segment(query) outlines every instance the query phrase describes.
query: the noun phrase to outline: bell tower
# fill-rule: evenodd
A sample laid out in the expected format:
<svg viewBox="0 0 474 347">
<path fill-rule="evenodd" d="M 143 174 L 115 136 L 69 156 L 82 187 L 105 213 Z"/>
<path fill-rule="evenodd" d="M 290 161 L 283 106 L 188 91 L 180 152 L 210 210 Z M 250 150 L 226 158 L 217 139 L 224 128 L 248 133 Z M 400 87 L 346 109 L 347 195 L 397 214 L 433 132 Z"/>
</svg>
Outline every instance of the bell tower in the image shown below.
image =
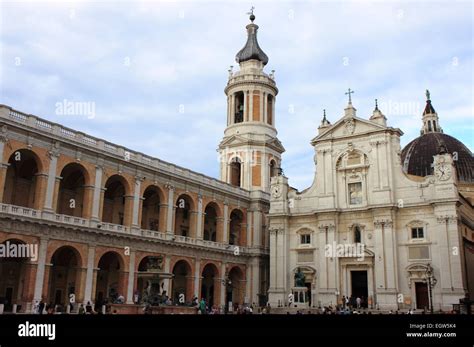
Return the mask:
<svg viewBox="0 0 474 347">
<path fill-rule="evenodd" d="M 250 14 L 250 23 L 246 26 L 247 34 L 247 41 L 245 45 L 236 55 L 236 61 L 239 65 L 239 70 L 234 72 L 232 66 L 229 70 L 228 81 L 224 91 L 227 97 L 227 126 L 224 132 L 224 137 L 220 144 L 218 149 L 220 156 L 220 180 L 248 190 L 261 190 L 269 192 L 270 188 L 270 178 L 277 175 L 280 170 L 281 156 L 285 149 L 277 138 L 277 131 L 275 125 L 275 103 L 278 90 L 276 86 L 273 69 L 270 74 L 264 73 L 264 67 L 268 62 L 268 58 L 258 44 L 257 37 L 258 25 L 254 24 L 255 17 L 252 10 Z"/>
</svg>

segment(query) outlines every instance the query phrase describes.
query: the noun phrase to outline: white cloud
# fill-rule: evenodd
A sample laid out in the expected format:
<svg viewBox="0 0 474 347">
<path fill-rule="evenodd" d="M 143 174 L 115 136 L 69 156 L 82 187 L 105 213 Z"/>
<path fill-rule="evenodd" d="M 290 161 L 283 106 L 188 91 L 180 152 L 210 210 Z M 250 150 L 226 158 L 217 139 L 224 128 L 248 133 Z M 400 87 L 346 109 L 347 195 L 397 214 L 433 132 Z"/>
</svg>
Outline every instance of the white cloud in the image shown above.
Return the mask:
<svg viewBox="0 0 474 347">
<path fill-rule="evenodd" d="M 76 2 L 2 3 L 3 19 L 1 30 L 1 101 L 28 113 L 33 113 L 106 139 L 213 176 L 218 172 L 215 149 L 222 137 L 226 119 L 226 101 L 223 90 L 227 81 L 227 67 L 233 63 L 235 53 L 245 44 L 248 2 L 201 1 L 192 3 L 181 1 L 160 2 L 152 1 L 131 2 L 123 0 L 110 3 L 90 1 Z M 276 120 L 280 138 L 287 150 L 284 156 L 284 166 L 293 186 L 304 190 L 314 177 L 313 149 L 308 142 L 317 134 L 323 108 L 327 109 L 328 118 L 334 123 L 342 115 L 346 100 L 344 93 L 349 86 L 355 90 L 354 103 L 360 117 L 369 118 L 377 97 L 390 125 L 404 130 L 402 145 L 419 135 L 425 88 L 431 89 L 433 102 L 444 128 L 473 148 L 473 71 L 471 3 L 446 1 L 437 2 L 309 1 L 255 1 L 260 46 L 271 58 L 267 70 L 275 69 L 279 90 Z M 92 120 L 54 115 L 54 104 L 64 99 L 95 102 L 97 116 Z M 411 105 L 407 112 L 396 110 L 393 105 Z M 19 57 L 23 63 L 17 67 L 14 60 Z M 294 113 L 288 112 L 290 105 L 294 108 Z M 342 64 L 347 56 L 349 65 Z M 181 104 L 185 113 L 178 112 Z"/>
</svg>

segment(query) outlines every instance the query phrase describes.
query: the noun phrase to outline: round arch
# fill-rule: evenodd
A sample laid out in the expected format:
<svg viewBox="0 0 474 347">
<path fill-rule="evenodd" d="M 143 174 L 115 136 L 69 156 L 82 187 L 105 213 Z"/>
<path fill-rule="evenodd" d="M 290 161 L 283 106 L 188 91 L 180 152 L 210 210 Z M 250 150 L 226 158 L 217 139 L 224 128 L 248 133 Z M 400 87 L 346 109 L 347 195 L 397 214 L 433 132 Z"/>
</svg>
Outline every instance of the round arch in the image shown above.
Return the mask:
<svg viewBox="0 0 474 347">
<path fill-rule="evenodd" d="M 51 266 L 49 270 L 48 293 L 48 301 L 50 304 L 57 305 L 59 311 L 66 312 L 66 307 L 70 301 L 70 295 L 72 294 L 76 296 L 80 295 L 81 289 L 81 275 L 82 261 L 80 251 L 76 248 L 70 245 L 64 245 L 55 249 L 51 256 L 50 260 Z"/>
<path fill-rule="evenodd" d="M 32 279 L 28 270 L 30 261 L 28 258 L 15 256 L 16 257 L 0 257 L 0 303 L 4 304 L 4 312 L 12 312 L 14 304 L 20 305 L 21 308 L 28 300 L 28 282 Z M 4 244 L 7 247 L 13 245 L 27 245 L 23 240 L 15 238 L 8 238 L 1 242 L 0 244 Z"/>
<path fill-rule="evenodd" d="M 229 174 L 229 183 L 237 187 L 241 187 L 242 185 L 242 180 L 243 162 L 239 156 L 233 156 L 229 161 L 228 166 Z"/>
<path fill-rule="evenodd" d="M 142 229 L 157 231 L 164 231 L 165 227 L 165 223 L 166 211 L 162 206 L 166 200 L 165 199 L 165 195 L 160 187 L 156 185 L 150 184 L 143 191 L 142 195 L 140 223 Z"/>
<path fill-rule="evenodd" d="M 15 151 L 9 156 L 8 163 L 9 165 L 6 172 L 5 183 L 3 193 L 3 203 L 15 205 L 30 208 L 40 209 L 42 201 L 39 201 L 41 185 L 38 182 L 39 178 L 38 174 L 42 173 L 42 164 L 41 160 L 36 153 L 28 149 L 20 149 Z"/>
<path fill-rule="evenodd" d="M 102 305 L 109 303 L 117 302 L 121 300 L 121 298 L 125 296 L 125 288 L 124 284 L 125 276 L 124 277 L 125 262 L 122 256 L 115 251 L 106 251 L 100 256 L 97 266 L 96 292 L 95 294 L 96 306 L 98 309 Z"/>
<path fill-rule="evenodd" d="M 229 218 L 230 219 L 229 224 L 229 236 L 228 240 L 230 245 L 245 246 L 246 244 L 245 215 L 243 211 L 238 208 L 234 208 L 230 213 Z"/>
<path fill-rule="evenodd" d="M 59 185 L 56 209 L 57 213 L 78 217 L 84 217 L 85 193 L 85 188 L 90 180 L 87 170 L 84 166 L 78 163 L 72 162 L 65 165 L 61 171 L 60 175 L 61 179 Z"/>
<path fill-rule="evenodd" d="M 220 241 L 222 237 L 217 235 L 221 233 L 221 228 L 219 222 L 220 218 L 222 218 L 222 213 L 220 208 L 217 203 L 213 202 L 209 202 L 206 206 L 204 210 L 204 224 L 203 239 L 207 241 L 211 241 L 215 242 L 219 239 Z"/>
<path fill-rule="evenodd" d="M 102 217 L 102 221 L 106 223 L 110 223 L 122 225 L 125 225 L 126 196 L 130 196 L 130 188 L 126 179 L 120 175 L 116 174 L 109 177 L 106 181 L 104 186 L 105 190 L 103 202 Z"/>
<path fill-rule="evenodd" d="M 201 278 L 202 276 L 201 285 L 201 298 L 205 300 L 209 308 L 215 305 L 219 305 L 220 286 L 219 273 L 218 267 L 212 262 L 208 262 L 203 268 L 201 272 Z"/>
<path fill-rule="evenodd" d="M 174 231 L 176 235 L 188 237 L 195 237 L 196 217 L 194 212 L 195 208 L 195 203 L 191 196 L 187 194 L 183 193 L 178 196 L 175 202 L 175 218 Z"/>
<path fill-rule="evenodd" d="M 232 266 L 228 272 L 226 284 L 226 298 L 225 303 L 227 307 L 232 303 L 234 310 L 240 305 L 244 304 L 245 284 L 245 276 L 243 271 L 240 266 Z"/>
<path fill-rule="evenodd" d="M 173 303 L 180 305 L 190 302 L 193 295 L 193 287 L 194 279 L 192 271 L 192 267 L 188 261 L 183 259 L 179 259 L 181 260 L 176 261 L 174 265 L 172 270 L 173 278 L 172 283 L 171 296 Z"/>
</svg>

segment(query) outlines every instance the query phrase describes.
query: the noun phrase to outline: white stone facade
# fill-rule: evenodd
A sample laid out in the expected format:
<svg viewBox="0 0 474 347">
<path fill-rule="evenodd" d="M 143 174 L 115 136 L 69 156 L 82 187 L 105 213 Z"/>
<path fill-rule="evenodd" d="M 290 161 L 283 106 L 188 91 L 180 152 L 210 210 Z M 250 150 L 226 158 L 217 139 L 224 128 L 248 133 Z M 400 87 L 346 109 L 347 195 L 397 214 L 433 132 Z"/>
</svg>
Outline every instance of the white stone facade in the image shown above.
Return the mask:
<svg viewBox="0 0 474 347">
<path fill-rule="evenodd" d="M 299 267 L 306 274 L 306 284 L 311 291 L 311 305 L 315 307 L 341 303 L 343 296 L 359 296 L 365 292 L 367 306 L 382 309 L 398 309 L 429 307 L 429 297 L 422 289 L 428 289 L 426 269 L 431 265 L 436 283 L 432 290 L 433 309 L 450 310 L 468 290 L 468 273 L 472 273 L 473 264 L 464 260 L 463 238 L 472 241 L 474 214 L 472 205 L 458 193 L 456 176 L 451 154 L 441 154 L 434 157 L 435 176 L 420 177 L 403 173 L 400 157 L 400 129 L 387 126 L 385 118 L 377 108 L 370 120 L 357 117 L 355 109 L 350 102 L 343 117 L 333 125 L 323 122 L 318 135 L 310 142 L 314 146 L 315 176 L 312 186 L 301 192 L 289 187 L 287 177 L 279 176 L 272 179 L 269 221 L 270 235 L 270 278 L 269 301 L 273 307 L 288 306 L 295 273 Z M 354 246 L 358 243 L 365 248 L 363 257 L 347 256 L 328 257 L 325 247 L 335 245 Z M 450 173 L 446 175 L 436 174 L 440 170 Z"/>
</svg>

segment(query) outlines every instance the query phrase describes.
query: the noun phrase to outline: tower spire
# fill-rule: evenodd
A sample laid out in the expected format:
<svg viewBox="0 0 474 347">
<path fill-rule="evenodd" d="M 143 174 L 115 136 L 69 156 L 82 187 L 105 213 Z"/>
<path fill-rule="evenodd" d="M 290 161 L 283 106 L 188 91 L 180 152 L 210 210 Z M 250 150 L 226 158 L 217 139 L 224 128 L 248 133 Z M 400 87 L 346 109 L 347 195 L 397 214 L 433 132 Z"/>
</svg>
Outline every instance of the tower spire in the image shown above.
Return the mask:
<svg viewBox="0 0 474 347">
<path fill-rule="evenodd" d="M 372 116 L 371 115 L 370 120 L 379 124 L 382 125 L 386 126 L 386 118 L 383 114 L 378 107 L 378 99 L 375 99 L 375 108 L 374 108 Z"/>
<path fill-rule="evenodd" d="M 440 128 L 439 119 L 437 113 L 432 105 L 431 98 L 431 92 L 427 89 L 425 93 L 426 97 L 426 104 L 424 109 L 422 118 L 423 122 L 423 126 L 420 133 L 423 135 L 424 134 L 432 132 L 443 132 L 441 126 Z"/>
<path fill-rule="evenodd" d="M 252 5 L 250 12 L 248 12 L 251 23 L 246 26 L 248 36 L 247 41 L 244 47 L 237 53 L 236 58 L 236 62 L 240 64 L 241 63 L 252 59 L 260 61 L 265 66 L 268 62 L 268 57 L 263 51 L 260 47 L 257 40 L 257 33 L 259 26 L 254 24 L 255 16 L 253 12 L 254 8 Z"/>
<path fill-rule="evenodd" d="M 326 111 L 327 110 L 323 109 L 323 118 L 319 127 L 318 128 L 318 133 L 320 133 L 332 125 L 331 124 L 327 119 L 326 116 Z"/>
</svg>

